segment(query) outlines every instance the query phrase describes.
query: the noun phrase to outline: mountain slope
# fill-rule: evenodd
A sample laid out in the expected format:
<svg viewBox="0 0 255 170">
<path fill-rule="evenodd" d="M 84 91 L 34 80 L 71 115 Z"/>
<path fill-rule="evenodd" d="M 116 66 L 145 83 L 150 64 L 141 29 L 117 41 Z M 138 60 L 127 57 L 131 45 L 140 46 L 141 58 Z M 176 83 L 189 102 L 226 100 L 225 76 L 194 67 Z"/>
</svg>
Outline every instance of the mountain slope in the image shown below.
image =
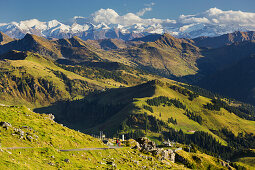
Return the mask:
<svg viewBox="0 0 255 170">
<path fill-rule="evenodd" d="M 102 141 L 80 132 L 75 131 L 55 122 L 53 115 L 41 114 L 36 114 L 29 109 L 23 106 L 0 106 L 0 138 L 1 142 L 0 151 L 0 169 L 78 169 L 112 169 L 116 168 L 125 169 L 142 169 L 147 168 L 168 169 L 172 168 L 177 169 L 186 169 L 191 167 L 201 169 L 209 167 L 227 169 L 224 160 L 207 155 L 196 150 L 192 153 L 184 151 L 176 151 L 178 164 L 166 159 L 162 160 L 159 157 L 141 152 L 136 149 L 130 149 L 131 146 L 113 149 L 103 150 L 94 150 L 92 149 L 105 148 L 109 146 L 104 145 Z M 63 150 L 68 150 L 69 149 L 82 149 L 78 151 L 60 151 Z M 130 139 L 127 143 L 131 144 L 136 141 Z M 198 159 L 203 161 L 201 162 L 194 161 Z M 86 148 L 90 150 L 81 150 Z M 110 141 L 114 141 L 112 138 Z"/>
<path fill-rule="evenodd" d="M 2 32 L 0 32 L 0 45 L 3 45 L 10 42 L 14 40 L 15 39 L 13 39 Z"/>
<path fill-rule="evenodd" d="M 116 50 L 120 55 L 137 64 L 139 68 L 146 70 L 153 73 L 168 77 L 179 77 L 192 74 L 191 75 L 195 74 L 198 70 L 195 63 L 197 59 L 201 57 L 199 48 L 198 48 L 188 41 L 181 39 L 177 39 L 168 34 L 165 34 L 159 37 L 156 41 L 143 43 L 143 44 L 122 50 Z"/>
<path fill-rule="evenodd" d="M 94 41 L 90 40 L 85 41 L 77 37 L 70 38 L 51 41 L 34 35 L 27 35 L 24 39 L 13 41 L 4 45 L 0 46 L 0 53 L 16 50 L 37 52 L 40 54 L 51 58 L 59 63 L 75 65 L 94 66 L 104 65 L 113 66 L 113 63 L 118 63 L 129 66 L 162 76 L 190 83 L 197 83 L 204 77 L 214 74 L 219 71 L 228 68 L 254 53 L 254 41 L 250 41 L 236 42 L 230 45 L 224 46 L 217 48 L 198 48 L 192 40 L 186 39 L 177 39 L 168 34 L 158 36 L 157 34 L 155 41 L 150 41 L 146 42 L 140 41 L 132 41 L 125 42 L 121 40 L 111 39 Z M 235 37 L 231 39 L 235 42 Z M 245 35 L 249 33 L 241 33 Z M 237 31 L 235 34 L 239 34 Z"/>
<path fill-rule="evenodd" d="M 70 99 L 81 98 L 92 93 L 97 93 L 108 88 L 117 88 L 123 86 L 131 86 L 139 84 L 158 77 L 158 76 L 148 74 L 131 67 L 125 66 L 125 65 L 113 62 L 84 62 L 79 64 L 73 63 L 67 60 L 57 60 L 57 63 L 49 57 L 42 56 L 38 54 L 30 52 L 12 51 L 0 56 L 1 73 L 0 80 L 1 78 L 0 89 L 0 100 L 9 104 L 25 104 L 31 107 L 48 105 L 57 101 Z"/>
<path fill-rule="evenodd" d="M 219 48 L 209 49 L 202 49 L 200 54 L 204 57 L 199 58 L 196 62 L 199 69 L 199 73 L 203 75 L 209 75 L 215 73 L 220 70 L 225 69 L 240 62 L 241 60 L 254 54 L 255 42 L 254 44 L 255 41 L 246 41 L 242 42 L 237 42 L 230 45 L 224 46 Z M 196 75 L 199 76 L 199 75 L 200 74 Z"/>
<path fill-rule="evenodd" d="M 243 59 L 239 62 L 228 68 L 221 70 L 216 73 L 204 78 L 199 84 L 200 86 L 205 87 L 211 90 L 216 92 L 244 102 L 248 102 L 254 105 L 255 103 L 255 89 L 254 74 L 255 72 L 254 67 L 255 61 L 254 56 L 252 56 Z"/>
<path fill-rule="evenodd" d="M 225 34 L 220 36 L 214 37 L 199 37 L 192 40 L 194 41 L 196 46 L 200 47 L 217 48 L 227 45 L 230 45 L 236 42 L 240 42 L 247 41 L 255 40 L 255 33 L 254 31 L 244 32 L 237 31 L 237 32 Z"/>
<path fill-rule="evenodd" d="M 34 113 L 24 106 L 20 107 L 14 106 L 0 106 L 0 138 L 1 142 L 0 151 L 0 168 L 3 169 L 60 169 L 99 169 L 111 169 L 115 166 L 126 169 L 132 167 L 136 169 L 140 169 L 145 166 L 147 167 L 168 168 L 172 167 L 179 168 L 184 167 L 169 161 L 162 162 L 150 155 L 150 160 L 147 155 L 136 150 L 133 150 L 127 147 L 117 149 L 103 150 L 82 150 L 77 152 L 73 151 L 67 152 L 61 152 L 60 150 L 87 148 L 107 148 L 108 146 L 104 145 L 102 141 L 85 134 L 75 131 L 55 122 L 53 115 L 39 114 Z M 215 166 L 221 166 L 219 163 Z M 140 161 L 137 163 L 133 160 Z"/>
<path fill-rule="evenodd" d="M 45 38 L 30 34 L 26 34 L 26 35 L 23 39 L 19 40 L 16 40 L 6 44 L 0 47 L 0 54 L 3 54 L 8 52 L 12 50 L 25 51 L 29 51 L 38 53 L 45 56 L 50 56 L 53 58 L 61 58 L 62 56 L 55 44 L 51 43 L 49 40 L 45 39 Z"/>
<path fill-rule="evenodd" d="M 241 134 L 247 134 L 249 138 L 244 137 L 239 140 L 250 141 L 249 147 L 254 147 L 254 142 L 255 122 L 243 119 L 239 117 L 238 107 L 233 107 L 227 104 L 223 105 L 218 108 L 216 107 L 219 101 L 211 99 L 201 96 L 182 87 L 171 81 L 153 81 L 133 87 L 116 89 L 112 89 L 108 91 L 91 96 L 79 101 L 57 103 L 49 107 L 35 109 L 36 112 L 49 113 L 54 113 L 56 120 L 69 126 L 70 127 L 91 133 L 103 130 L 107 135 L 121 134 L 125 134 L 130 137 L 140 135 L 145 135 L 155 140 L 160 140 L 169 138 L 185 143 L 196 138 L 211 138 L 205 140 L 214 141 L 214 146 L 220 147 L 215 150 L 210 150 L 214 147 L 207 144 L 198 142 L 196 144 L 210 152 L 217 154 L 221 154 L 226 158 L 231 158 L 238 148 L 229 151 L 226 145 L 231 146 L 231 140 L 235 140 Z M 224 136 L 229 133 L 235 139 L 230 139 L 229 136 Z M 255 116 L 251 113 L 241 113 L 250 116 Z M 179 139 L 178 135 L 182 135 Z"/>
<path fill-rule="evenodd" d="M 1 68 L 1 92 L 0 97 L 2 101 L 12 104 L 16 103 L 17 104 L 37 105 L 38 106 L 42 105 L 46 105 L 59 100 L 68 99 L 78 96 L 82 95 L 83 96 L 95 90 L 99 90 L 111 85 L 109 85 L 93 80 L 86 78 L 69 71 L 67 71 L 55 65 L 52 60 L 30 52 L 23 52 L 13 51 L 1 56 L 5 60 L 0 60 Z"/>
</svg>

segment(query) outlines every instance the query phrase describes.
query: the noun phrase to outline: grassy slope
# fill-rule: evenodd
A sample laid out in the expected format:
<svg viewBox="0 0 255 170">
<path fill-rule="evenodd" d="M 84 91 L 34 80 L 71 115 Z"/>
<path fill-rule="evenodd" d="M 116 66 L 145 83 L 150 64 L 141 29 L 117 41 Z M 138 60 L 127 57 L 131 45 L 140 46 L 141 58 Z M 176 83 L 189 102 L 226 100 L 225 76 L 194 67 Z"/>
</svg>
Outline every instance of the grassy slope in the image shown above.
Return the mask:
<svg viewBox="0 0 255 170">
<path fill-rule="evenodd" d="M 131 86 L 139 84 L 157 77 L 134 69 L 130 67 L 120 68 L 119 70 L 115 70 L 114 77 L 107 77 L 107 74 L 112 74 L 112 72 L 107 70 L 94 68 L 95 67 L 85 67 L 79 72 L 72 72 L 58 66 L 50 59 L 31 52 L 24 52 L 13 51 L 2 57 L 6 60 L 0 60 L 1 67 L 0 71 L 2 74 L 2 81 L 0 84 L 0 98 L 2 103 L 20 105 L 24 104 L 32 108 L 37 107 L 45 106 L 57 101 L 68 99 L 81 98 L 91 91 L 100 90 L 107 88 L 114 88 L 122 86 Z M 13 75 L 17 79 L 23 79 L 26 77 L 35 81 L 33 87 L 29 87 L 26 84 L 25 90 L 21 92 L 19 88 L 19 83 L 17 80 L 13 80 Z M 44 90 L 43 84 L 39 82 L 39 78 L 45 80 L 49 83 L 53 84 L 48 86 L 55 91 L 56 95 L 50 96 L 50 92 L 46 89 L 45 92 L 36 91 L 36 86 L 42 87 Z M 68 82 L 66 82 L 63 78 L 56 75 L 56 73 L 66 75 Z M 35 96 L 31 96 L 32 90 L 35 90 Z M 8 60 L 9 56 L 15 58 L 14 60 Z M 23 56 L 22 60 L 14 56 Z M 71 83 L 71 91 L 68 86 L 68 83 Z M 72 66 L 68 66 L 69 67 L 72 71 Z M 118 79 L 124 80 L 119 82 Z"/>
<path fill-rule="evenodd" d="M 14 40 L 15 39 L 13 39 L 2 32 L 0 32 L 0 45 L 3 45 L 10 42 Z"/>
<path fill-rule="evenodd" d="M 255 157 L 246 157 L 242 158 L 240 158 L 234 162 L 236 163 L 234 164 L 242 166 L 248 169 L 255 169 Z"/>
<path fill-rule="evenodd" d="M 0 106 L 0 121 L 8 122 L 13 126 L 7 129 L 0 127 L 0 139 L 1 143 L 0 150 L 0 169 L 110 169 L 114 168 L 111 164 L 107 164 L 107 162 L 114 162 L 118 169 L 140 169 L 144 168 L 169 169 L 186 169 L 183 164 L 178 164 L 167 161 L 158 161 L 155 157 L 141 153 L 141 152 L 124 147 L 120 149 L 90 151 L 68 152 L 59 152 L 58 149 L 84 148 L 99 147 L 106 147 L 99 140 L 84 134 L 70 129 L 53 121 L 49 115 L 35 113 L 23 106 Z M 193 166 L 199 169 L 202 169 L 209 166 L 210 163 L 212 167 L 226 169 L 226 167 L 222 167 L 216 159 L 204 154 L 189 153 L 182 151 L 182 157 L 190 157 L 195 155 L 203 160 L 202 162 L 195 162 L 191 158 L 187 159 Z M 34 137 L 34 140 L 30 141 L 25 137 L 22 140 L 18 135 L 14 133 L 14 128 L 19 128 Z M 10 150 L 5 147 L 31 147 L 33 148 Z M 69 159 L 70 162 L 66 162 L 65 159 Z M 38 136 L 36 140 L 35 136 Z"/>
<path fill-rule="evenodd" d="M 186 152 L 182 150 L 181 151 L 177 151 L 178 156 L 179 155 L 186 160 L 187 164 L 185 165 L 192 169 L 221 169 L 222 167 L 221 163 L 220 165 L 221 160 L 217 158 L 207 155 L 203 153 L 197 152 L 199 153 L 192 153 Z"/>
<path fill-rule="evenodd" d="M 35 100 L 33 101 L 31 96 L 29 96 L 34 88 L 32 89 L 26 88 L 27 92 L 21 92 L 17 89 L 18 83 L 9 78 L 3 78 L 6 82 L 6 84 L 1 84 L 2 89 L 4 89 L 0 95 L 1 101 L 7 104 L 24 104 L 31 107 L 46 105 L 52 102 L 62 99 L 70 99 L 80 95 L 79 93 L 97 89 L 102 89 L 106 87 L 114 87 L 113 85 L 83 77 L 72 72 L 63 69 L 55 65 L 51 60 L 38 55 L 33 53 L 27 52 L 26 54 L 27 56 L 25 60 L 4 60 L 0 61 L 2 73 L 8 73 L 8 76 L 14 76 L 18 78 L 23 78 L 26 76 L 32 77 L 37 84 L 38 87 L 42 85 L 35 81 L 39 79 L 43 79 L 48 81 L 52 83 L 52 88 L 59 92 L 58 94 L 49 98 L 45 100 L 47 93 L 40 92 L 36 92 Z M 57 72 L 56 71 L 65 75 L 70 81 L 74 82 L 72 86 L 73 91 L 77 90 L 78 92 L 71 93 L 71 92 L 67 90 L 67 85 L 64 80 L 59 77 L 53 72 Z M 83 84 L 87 82 L 87 85 Z"/>
<path fill-rule="evenodd" d="M 155 161 L 150 161 L 147 156 L 137 151 L 128 148 L 124 148 L 116 150 L 94 151 L 64 152 L 59 152 L 58 149 L 80 148 L 97 147 L 105 147 L 99 140 L 91 137 L 58 124 L 49 118 L 49 115 L 37 114 L 29 110 L 25 107 L 20 107 L 12 106 L 14 107 L 0 106 L 0 121 L 3 121 L 11 123 L 12 127 L 6 130 L 0 126 L 0 139 L 1 143 L 0 150 L 0 169 L 47 169 L 57 169 L 62 168 L 69 169 L 80 168 L 84 169 L 97 168 L 112 168 L 112 165 L 105 164 L 108 162 L 114 162 L 118 168 L 125 169 L 140 169 L 145 166 L 148 167 L 163 167 L 165 168 L 174 167 L 180 170 L 182 166 L 166 161 L 167 164 L 158 161 L 154 158 L 151 158 Z M 30 133 L 33 137 L 36 135 L 38 136 L 37 140 L 30 141 L 26 138 L 20 139 L 18 135 L 14 135 L 14 128 L 20 128 L 26 133 Z M 34 148 L 11 150 L 5 149 L 5 147 L 32 147 Z M 69 159 L 70 163 L 64 161 L 65 159 Z M 29 128 L 21 128 L 26 125 Z"/>
<path fill-rule="evenodd" d="M 153 42 L 148 42 L 140 45 L 118 50 L 112 50 L 111 52 L 125 58 L 134 63 L 139 67 L 158 74 L 166 76 L 173 75 L 178 77 L 188 75 L 194 75 L 198 70 L 195 63 L 196 59 L 200 58 L 199 49 L 192 44 L 186 41 L 187 40 L 177 39 L 167 34 L 163 34 L 157 41 Z"/>
<path fill-rule="evenodd" d="M 186 133 L 191 130 L 208 132 L 219 140 L 224 144 L 226 144 L 225 141 L 213 134 L 210 130 L 219 130 L 223 128 L 226 128 L 233 132 L 236 136 L 239 132 L 254 133 L 255 131 L 255 122 L 242 119 L 232 113 L 230 113 L 224 109 L 222 109 L 219 111 L 213 111 L 203 108 L 203 104 L 210 103 L 210 99 L 200 96 L 192 101 L 188 100 L 188 97 L 181 94 L 169 88 L 164 85 L 163 87 L 156 85 L 155 91 L 151 92 L 148 91 L 146 92 L 152 96 L 146 97 L 134 98 L 133 102 L 128 105 L 119 112 L 102 124 L 97 126 L 100 130 L 103 126 L 103 129 L 116 129 L 127 116 L 134 113 L 137 114 L 142 114 L 146 112 L 150 115 L 152 115 L 158 119 L 167 122 L 168 118 L 172 117 L 177 120 L 177 125 L 171 124 L 173 123 L 168 123 L 168 126 L 177 129 L 182 129 Z M 170 106 L 165 106 L 161 105 L 157 107 L 156 106 L 152 106 L 154 113 L 144 109 L 142 105 L 147 105 L 145 101 L 151 98 L 157 97 L 158 96 L 167 96 L 167 97 L 180 100 L 182 103 L 186 105 L 189 110 L 201 116 L 203 120 L 202 125 L 190 119 L 182 113 L 186 112 L 182 109 L 176 108 L 174 105 Z M 121 93 L 112 89 L 112 93 L 100 96 L 100 101 L 107 103 L 117 101 L 123 101 L 123 98 L 130 98 L 132 93 L 127 90 L 123 89 Z M 139 94 L 143 97 L 143 90 L 132 88 L 134 89 L 133 93 Z M 109 100 L 114 96 L 114 100 Z M 171 80 L 169 83 L 173 83 Z M 140 109 L 133 109 L 138 108 Z"/>
<path fill-rule="evenodd" d="M 163 34 L 159 39 L 154 42 L 150 42 L 134 44 L 131 45 L 109 50 L 105 50 L 101 49 L 99 42 L 92 41 L 90 40 L 84 41 L 76 37 L 69 39 L 65 39 L 54 42 L 65 48 L 62 51 L 63 56 L 72 60 L 82 61 L 105 61 L 118 62 L 130 66 L 141 68 L 151 72 L 166 76 L 172 75 L 177 76 L 195 75 L 198 70 L 196 64 L 196 60 L 201 57 L 199 48 L 195 46 L 191 43 L 185 40 L 181 39 L 177 39 L 173 37 L 168 34 Z M 107 41 L 115 41 L 113 40 L 104 40 Z M 122 46 L 119 42 L 118 45 Z"/>
</svg>

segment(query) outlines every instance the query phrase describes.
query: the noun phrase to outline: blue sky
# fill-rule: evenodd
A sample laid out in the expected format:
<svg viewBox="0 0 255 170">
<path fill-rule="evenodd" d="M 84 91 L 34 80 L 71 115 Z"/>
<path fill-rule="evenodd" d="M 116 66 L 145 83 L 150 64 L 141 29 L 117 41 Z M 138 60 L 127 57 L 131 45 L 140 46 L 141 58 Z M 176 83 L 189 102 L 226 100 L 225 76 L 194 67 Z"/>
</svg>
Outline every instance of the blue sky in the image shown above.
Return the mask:
<svg viewBox="0 0 255 170">
<path fill-rule="evenodd" d="M 0 22 L 6 22 L 17 21 L 36 18 L 42 21 L 46 21 L 54 19 L 64 21 L 75 16 L 82 16 L 87 17 L 92 13 L 102 8 L 110 8 L 115 10 L 118 14 L 123 15 L 129 12 L 136 13 L 140 10 L 146 7 L 149 8 L 150 6 L 153 10 L 146 12 L 143 16 L 143 18 L 154 18 L 152 17 L 163 19 L 169 18 L 170 19 L 175 19 L 182 14 L 186 15 L 199 13 L 214 7 L 224 10 L 239 10 L 247 12 L 255 12 L 255 0 L 153 0 L 155 1 L 147 0 L 0 0 Z M 156 3 L 153 5 L 146 5 L 146 4 Z"/>
</svg>

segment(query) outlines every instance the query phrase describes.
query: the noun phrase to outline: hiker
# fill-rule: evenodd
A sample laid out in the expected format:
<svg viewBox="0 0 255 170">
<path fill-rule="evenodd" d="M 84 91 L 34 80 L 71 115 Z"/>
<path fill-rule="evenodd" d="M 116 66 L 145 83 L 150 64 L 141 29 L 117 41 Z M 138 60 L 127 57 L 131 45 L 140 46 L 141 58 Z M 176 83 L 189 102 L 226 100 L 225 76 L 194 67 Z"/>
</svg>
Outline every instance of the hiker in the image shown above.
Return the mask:
<svg viewBox="0 0 255 170">
<path fill-rule="evenodd" d="M 119 142 L 117 138 L 116 140 L 116 146 L 117 144 L 117 147 Z"/>
<path fill-rule="evenodd" d="M 119 139 L 118 144 L 119 148 L 121 145 L 121 141 Z"/>
</svg>

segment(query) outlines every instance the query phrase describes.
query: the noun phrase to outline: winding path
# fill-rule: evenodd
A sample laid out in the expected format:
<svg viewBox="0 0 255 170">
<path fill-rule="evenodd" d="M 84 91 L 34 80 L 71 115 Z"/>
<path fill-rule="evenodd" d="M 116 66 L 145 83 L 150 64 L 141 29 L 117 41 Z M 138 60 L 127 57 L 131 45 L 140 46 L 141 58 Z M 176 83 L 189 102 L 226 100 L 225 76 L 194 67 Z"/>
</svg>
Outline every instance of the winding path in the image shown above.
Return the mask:
<svg viewBox="0 0 255 170">
<path fill-rule="evenodd" d="M 97 150 L 102 150 L 115 149 L 119 149 L 124 147 L 115 146 L 111 146 L 107 148 L 84 148 L 68 149 L 61 149 L 58 151 L 65 152 L 78 151 L 82 151 Z M 6 147 L 8 148 L 3 148 L 9 150 L 24 149 L 35 149 L 32 147 Z"/>
<path fill-rule="evenodd" d="M 97 150 L 102 150 L 115 149 L 119 149 L 123 147 L 114 146 L 110 146 L 112 147 L 104 148 L 84 148 L 70 149 L 64 149 L 62 151 L 62 149 L 58 151 L 64 152 L 77 151 L 82 151 Z"/>
</svg>

